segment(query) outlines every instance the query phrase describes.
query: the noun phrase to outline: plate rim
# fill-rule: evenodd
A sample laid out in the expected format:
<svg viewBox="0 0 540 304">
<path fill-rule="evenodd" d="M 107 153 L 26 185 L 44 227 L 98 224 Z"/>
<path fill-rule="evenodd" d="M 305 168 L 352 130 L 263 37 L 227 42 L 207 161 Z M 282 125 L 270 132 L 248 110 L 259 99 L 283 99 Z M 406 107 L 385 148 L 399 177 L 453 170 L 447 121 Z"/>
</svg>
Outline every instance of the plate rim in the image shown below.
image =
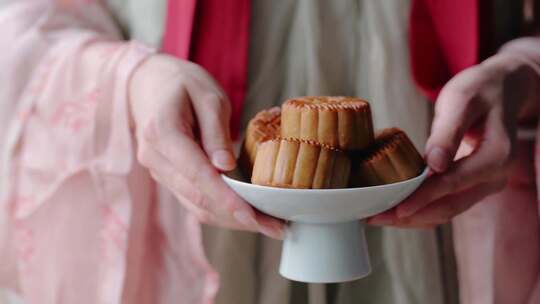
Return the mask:
<svg viewBox="0 0 540 304">
<path fill-rule="evenodd" d="M 227 183 L 231 183 L 253 188 L 254 189 L 258 189 L 264 191 L 274 191 L 279 190 L 285 192 L 295 192 L 322 193 L 328 194 L 334 192 L 352 192 L 364 190 L 373 190 L 382 189 L 395 186 L 400 186 L 409 183 L 413 183 L 417 181 L 422 181 L 426 179 L 430 172 L 429 167 L 426 167 L 421 174 L 413 178 L 403 181 L 387 184 L 373 186 L 361 187 L 348 188 L 328 189 L 306 189 L 284 188 L 268 186 L 254 184 L 236 179 L 229 176 L 225 173 L 221 173 L 222 179 Z"/>
</svg>

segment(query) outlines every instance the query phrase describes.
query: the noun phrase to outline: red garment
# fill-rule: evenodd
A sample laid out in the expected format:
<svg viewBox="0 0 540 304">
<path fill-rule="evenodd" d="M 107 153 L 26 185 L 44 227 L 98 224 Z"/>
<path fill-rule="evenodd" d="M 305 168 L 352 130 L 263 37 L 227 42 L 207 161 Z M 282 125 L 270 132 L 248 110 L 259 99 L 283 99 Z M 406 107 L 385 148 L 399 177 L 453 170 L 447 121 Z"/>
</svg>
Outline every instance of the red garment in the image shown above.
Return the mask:
<svg viewBox="0 0 540 304">
<path fill-rule="evenodd" d="M 247 89 L 247 70 L 250 6 L 251 0 L 169 0 L 168 7 L 165 34 L 163 44 L 163 51 L 181 58 L 190 60 L 197 63 L 206 69 L 222 86 L 230 99 L 232 108 L 231 131 L 233 138 L 237 137 L 239 129 L 243 103 Z"/>
<path fill-rule="evenodd" d="M 489 52 L 489 34 L 490 18 L 492 10 L 491 1 L 477 0 L 415 0 L 412 5 L 409 23 L 410 32 L 409 41 L 411 65 L 413 77 L 418 87 L 425 95 L 434 100 L 447 81 L 460 71 L 477 63 Z"/>
<path fill-rule="evenodd" d="M 223 87 L 231 99 L 233 114 L 231 124 L 233 136 L 237 134 L 243 101 L 247 87 L 247 65 L 250 0 L 169 0 L 168 11 L 163 51 L 183 58 L 187 58 L 201 65 L 209 71 Z M 451 77 L 460 71 L 479 62 L 482 51 L 480 41 L 484 42 L 487 37 L 481 25 L 491 24 L 483 18 L 489 15 L 491 2 L 486 0 L 413 0 L 410 21 L 410 48 L 413 77 L 422 92 L 434 100 L 440 90 Z"/>
</svg>

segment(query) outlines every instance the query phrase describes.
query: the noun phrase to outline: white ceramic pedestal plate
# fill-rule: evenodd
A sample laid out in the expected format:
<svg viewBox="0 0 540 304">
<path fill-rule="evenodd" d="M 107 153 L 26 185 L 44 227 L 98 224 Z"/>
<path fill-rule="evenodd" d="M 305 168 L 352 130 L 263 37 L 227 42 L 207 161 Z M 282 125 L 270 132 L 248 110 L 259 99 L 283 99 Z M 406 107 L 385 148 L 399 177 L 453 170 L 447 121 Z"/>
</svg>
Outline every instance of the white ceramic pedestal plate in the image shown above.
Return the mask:
<svg viewBox="0 0 540 304">
<path fill-rule="evenodd" d="M 428 173 L 427 168 L 420 176 L 401 182 L 373 187 L 338 189 L 288 189 L 255 185 L 224 174 L 223 179 L 236 193 L 257 209 L 275 217 L 290 221 L 285 237 L 281 258 L 280 273 L 285 277 L 297 281 L 317 283 L 343 282 L 366 277 L 371 271 L 363 224 L 360 220 L 392 208 L 408 196 L 424 181 Z"/>
</svg>

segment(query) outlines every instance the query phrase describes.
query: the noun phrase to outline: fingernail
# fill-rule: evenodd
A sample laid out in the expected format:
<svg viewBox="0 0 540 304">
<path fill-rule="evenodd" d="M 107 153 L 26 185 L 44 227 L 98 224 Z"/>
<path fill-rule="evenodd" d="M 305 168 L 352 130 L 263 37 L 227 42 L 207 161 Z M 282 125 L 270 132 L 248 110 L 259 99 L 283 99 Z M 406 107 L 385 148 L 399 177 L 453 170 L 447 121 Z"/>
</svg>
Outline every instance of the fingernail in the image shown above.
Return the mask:
<svg viewBox="0 0 540 304">
<path fill-rule="evenodd" d="M 443 172 L 447 169 L 449 160 L 449 156 L 447 152 L 439 147 L 434 147 L 429 153 L 427 157 L 427 162 L 430 168 L 439 173 Z"/>
<path fill-rule="evenodd" d="M 234 169 L 235 163 L 235 161 L 232 155 L 229 151 L 223 149 L 214 152 L 211 157 L 212 164 L 219 169 L 224 170 L 230 170 Z"/>
<path fill-rule="evenodd" d="M 271 228 L 264 226 L 260 226 L 259 231 L 265 235 L 275 239 L 283 240 L 284 236 L 284 232 L 282 228 Z"/>
<path fill-rule="evenodd" d="M 258 224 L 254 217 L 248 212 L 244 210 L 238 210 L 233 213 L 234 218 L 239 222 L 244 225 L 250 227 L 256 227 L 259 225 Z"/>
</svg>

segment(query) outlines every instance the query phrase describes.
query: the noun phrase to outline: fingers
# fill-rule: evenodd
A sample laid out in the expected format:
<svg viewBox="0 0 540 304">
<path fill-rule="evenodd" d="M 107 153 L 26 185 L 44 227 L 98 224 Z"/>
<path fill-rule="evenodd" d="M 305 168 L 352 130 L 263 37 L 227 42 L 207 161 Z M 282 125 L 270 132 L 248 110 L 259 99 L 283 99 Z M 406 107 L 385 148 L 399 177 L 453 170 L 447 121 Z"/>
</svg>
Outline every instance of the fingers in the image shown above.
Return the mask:
<svg viewBox="0 0 540 304">
<path fill-rule="evenodd" d="M 258 231 L 270 237 L 280 239 L 283 234 L 283 222 L 257 213 L 225 184 L 216 170 L 208 161 L 200 147 L 192 140 L 182 134 L 169 132 L 164 136 L 159 136 L 160 140 L 145 144 L 139 148 L 139 161 L 144 165 L 151 168 L 151 172 L 155 179 L 167 187 L 179 198 L 180 202 L 202 222 L 210 224 L 217 224 L 228 228 Z"/>
<path fill-rule="evenodd" d="M 394 207 L 393 209 L 389 210 L 385 212 L 374 216 L 368 219 L 367 223 L 371 225 L 382 226 L 391 226 L 397 228 L 422 229 L 430 229 L 436 226 L 434 225 L 419 224 L 415 222 L 409 222 L 405 223 L 398 218 L 397 218 Z"/>
<path fill-rule="evenodd" d="M 416 192 L 397 207 L 396 213 L 399 218 L 404 218 L 410 216 L 419 210 L 449 194 L 461 191 L 479 184 L 494 181 L 503 180 L 509 160 L 512 153 L 511 148 L 512 144 L 505 130 L 504 123 L 501 118 L 501 111 L 496 108 L 488 114 L 484 136 L 477 150 L 473 152 L 470 156 L 460 159 L 445 173 L 431 176 Z"/>
<path fill-rule="evenodd" d="M 398 219 L 396 214 L 396 210 L 397 209 L 393 208 L 384 212 L 371 217 L 367 219 L 367 224 L 376 225 L 393 225 Z"/>
<path fill-rule="evenodd" d="M 385 224 L 390 222 L 394 225 L 402 227 L 412 227 L 436 225 L 460 213 L 485 196 L 502 188 L 505 182 L 505 174 L 513 153 L 514 140 L 515 110 L 516 106 L 513 101 L 508 102 L 504 83 L 505 77 L 499 70 L 486 68 L 480 65 L 464 71 L 452 79 L 444 88 L 437 101 L 431 134 L 426 145 L 426 160 L 429 166 L 436 174 L 430 176 L 417 191 L 397 207 L 394 213 L 388 213 L 372 218 L 369 222 Z M 456 160 L 456 152 L 465 142 L 474 146 L 469 155 Z"/>
<path fill-rule="evenodd" d="M 445 171 L 454 157 L 462 139 L 465 133 L 487 110 L 487 106 L 479 99 L 474 94 L 477 83 L 477 72 L 474 70 L 466 70 L 459 75 L 447 84 L 442 91 L 436 103 L 435 112 L 431 133 L 426 145 L 426 160 L 430 168 L 436 172 L 440 173 Z"/>
<path fill-rule="evenodd" d="M 230 171 L 237 165 L 234 157 L 230 133 L 229 124 L 231 113 L 230 103 L 226 96 L 210 81 L 197 80 L 189 82 L 187 87 L 192 103 L 200 132 L 201 140 L 203 148 L 214 166 L 218 169 L 224 171 Z"/>
<path fill-rule="evenodd" d="M 226 201 L 227 205 L 223 203 L 218 205 L 223 209 L 226 207 L 231 215 L 235 212 L 248 215 L 242 217 L 243 221 L 249 226 L 249 222 L 255 223 L 255 217 L 250 207 L 245 204 L 242 200 L 232 195 L 232 191 L 224 184 L 217 172 L 208 161 L 200 147 L 194 141 L 183 135 L 176 133 L 170 133 L 165 136 L 161 136 L 159 141 L 155 143 L 153 147 L 141 147 L 141 151 L 146 151 L 150 156 L 146 155 L 142 152 L 140 159 L 141 162 L 151 162 L 153 167 L 163 175 L 167 176 L 170 184 L 178 192 L 183 193 L 191 203 L 205 209 L 209 208 L 210 202 L 217 202 Z M 157 165 L 155 161 L 158 157 L 158 153 L 162 155 L 169 163 Z M 151 157 L 151 160 L 145 160 Z"/>
<path fill-rule="evenodd" d="M 404 224 L 398 219 L 394 208 L 391 209 L 367 219 L 367 223 L 371 225 L 384 226 L 392 226 L 398 228 L 407 228 L 422 229 L 426 229 L 433 228 L 435 225 L 426 225 L 414 223 L 415 222 Z"/>
<path fill-rule="evenodd" d="M 431 227 L 442 224 L 448 223 L 451 219 L 467 210 L 476 203 L 491 194 L 499 190 L 501 190 L 505 183 L 501 180 L 478 185 L 472 188 L 459 193 L 447 196 L 437 201 L 407 218 L 400 218 L 395 221 L 393 225 L 404 227 Z"/>
<path fill-rule="evenodd" d="M 176 172 L 191 183 L 197 185 L 202 192 L 209 193 L 213 190 L 221 191 L 224 190 L 231 191 L 222 181 L 219 174 L 209 161 L 200 146 L 191 138 L 183 134 L 176 132 L 167 132 L 157 135 L 158 140 L 147 137 L 150 147 L 158 151 L 169 161 Z M 215 188 L 215 183 L 220 184 L 219 188 Z M 216 197 L 212 199 L 218 199 L 221 197 Z"/>
<path fill-rule="evenodd" d="M 454 217 L 469 209 L 472 205 L 498 190 L 502 189 L 504 185 L 504 180 L 484 183 L 452 195 L 445 196 L 445 197 L 436 201 L 408 217 L 400 218 L 392 210 L 375 216 L 368 220 L 368 224 L 377 225 L 392 226 L 400 228 L 410 228 L 421 229 L 432 228 L 438 225 L 448 223 Z"/>
<path fill-rule="evenodd" d="M 219 226 L 262 232 L 272 237 L 280 238 L 283 232 L 283 222 L 259 213 L 234 193 L 222 180 L 218 170 L 232 170 L 235 166 L 229 130 L 230 105 L 224 94 L 215 81 L 200 66 L 163 55 L 156 55 L 147 61 L 138 71 L 130 83 L 130 110 L 137 136 L 139 162 L 149 169 L 150 173 L 158 182 L 172 191 L 181 203 L 202 222 L 215 224 Z M 200 136 L 202 147 L 198 143 L 198 134 Z"/>
<path fill-rule="evenodd" d="M 230 104 L 222 90 L 206 71 L 195 64 L 170 58 L 162 62 L 157 62 L 160 68 L 165 70 L 170 66 L 177 66 L 172 72 L 166 72 L 170 79 L 163 81 L 156 86 L 145 87 L 148 82 L 141 81 L 137 83 L 144 88 L 136 92 L 137 98 L 131 98 L 138 101 L 133 106 L 133 112 L 138 125 L 143 127 L 150 123 L 155 123 L 160 128 L 175 132 L 179 131 L 194 139 L 193 129 L 197 128 L 200 132 L 201 142 L 205 152 L 212 163 L 218 170 L 228 171 L 234 169 L 236 164 L 233 153 L 229 130 Z M 159 71 L 155 69 L 154 76 L 159 75 Z M 156 103 L 147 101 L 157 99 Z M 149 120 L 158 120 L 153 122 Z"/>
<path fill-rule="evenodd" d="M 201 192 L 188 181 L 182 177 L 169 161 L 162 156 L 158 152 L 151 148 L 145 148 L 140 150 L 138 159 L 143 165 L 147 166 L 151 165 L 150 174 L 155 180 L 169 189 L 188 211 L 192 212 L 198 220 L 204 223 L 208 223 L 213 222 L 213 215 L 209 212 L 207 204 L 203 200 Z"/>
<path fill-rule="evenodd" d="M 259 225 L 259 232 L 263 233 L 263 234 L 272 238 L 282 240 L 284 236 L 285 225 L 282 221 L 278 219 L 264 214 L 256 210 L 255 209 L 256 218 Z"/>
</svg>

